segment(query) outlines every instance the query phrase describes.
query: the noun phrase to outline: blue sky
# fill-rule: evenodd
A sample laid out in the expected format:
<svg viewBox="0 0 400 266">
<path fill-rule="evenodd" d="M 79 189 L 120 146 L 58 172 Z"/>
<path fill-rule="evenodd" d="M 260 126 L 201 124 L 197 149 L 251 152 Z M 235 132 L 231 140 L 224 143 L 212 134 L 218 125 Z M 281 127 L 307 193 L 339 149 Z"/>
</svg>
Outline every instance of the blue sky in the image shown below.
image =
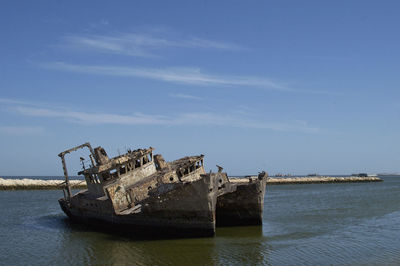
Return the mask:
<svg viewBox="0 0 400 266">
<path fill-rule="evenodd" d="M 127 149 L 152 146 L 169 161 L 186 155 L 205 154 L 206 168 L 215 170 L 215 164 L 222 165 L 229 174 L 240 175 L 266 170 L 272 174 L 279 173 L 306 174 L 310 173 L 341 174 L 357 172 L 398 172 L 400 167 L 399 120 L 400 19 L 398 15 L 400 3 L 396 1 L 124 1 L 117 2 L 86 1 L 3 1 L 0 5 L 0 148 L 0 175 L 63 175 L 57 153 L 73 146 L 89 141 L 95 146 L 101 145 L 113 156 Z M 78 168 L 77 158 L 72 157 L 71 167 Z"/>
</svg>

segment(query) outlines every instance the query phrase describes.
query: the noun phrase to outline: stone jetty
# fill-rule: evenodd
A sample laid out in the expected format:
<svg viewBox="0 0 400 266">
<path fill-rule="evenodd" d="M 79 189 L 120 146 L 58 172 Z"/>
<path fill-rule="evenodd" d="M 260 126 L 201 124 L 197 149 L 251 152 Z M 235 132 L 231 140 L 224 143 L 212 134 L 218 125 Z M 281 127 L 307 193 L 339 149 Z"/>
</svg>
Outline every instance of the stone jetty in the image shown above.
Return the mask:
<svg viewBox="0 0 400 266">
<path fill-rule="evenodd" d="M 279 178 L 269 177 L 267 181 L 267 185 L 299 184 L 327 183 L 339 183 L 362 182 L 379 182 L 384 181 L 378 177 L 353 177 L 355 176 L 343 177 L 317 176 L 315 177 L 299 177 Z M 10 179 L 0 178 L 0 190 L 25 190 L 56 189 L 62 189 L 64 184 L 63 180 L 43 180 L 23 178 L 24 179 Z M 76 189 L 86 188 L 86 184 L 84 180 L 70 180 L 71 188 Z M 231 182 L 238 182 L 242 179 L 256 178 L 256 176 L 250 176 L 246 178 L 239 178 L 231 177 Z"/>
<path fill-rule="evenodd" d="M 314 176 L 312 177 L 300 177 L 278 178 L 270 178 L 267 180 L 267 184 L 273 185 L 290 184 L 304 184 L 327 183 L 342 183 L 363 182 L 379 182 L 384 181 L 380 178 L 375 176 L 376 177 L 365 177 L 353 176 L 341 177 L 319 176 Z"/>
<path fill-rule="evenodd" d="M 64 180 L 48 180 L 30 179 L 26 178 L 20 179 L 8 179 L 0 178 L 0 190 L 39 190 L 62 189 L 64 185 Z M 72 188 L 78 189 L 82 188 L 86 188 L 86 184 L 84 180 L 70 180 L 70 184 Z"/>
</svg>

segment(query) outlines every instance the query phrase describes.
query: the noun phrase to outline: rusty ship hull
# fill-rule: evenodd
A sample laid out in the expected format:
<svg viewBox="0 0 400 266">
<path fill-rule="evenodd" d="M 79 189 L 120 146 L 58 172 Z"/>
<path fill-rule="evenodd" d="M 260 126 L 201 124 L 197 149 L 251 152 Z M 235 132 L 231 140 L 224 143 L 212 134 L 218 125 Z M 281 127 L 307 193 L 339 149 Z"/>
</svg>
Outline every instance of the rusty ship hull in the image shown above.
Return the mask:
<svg viewBox="0 0 400 266">
<path fill-rule="evenodd" d="M 87 224 L 92 228 L 98 227 L 113 231 L 121 231 L 126 234 L 133 233 L 138 236 L 153 237 L 170 237 L 214 236 L 216 225 L 240 225 L 261 224 L 265 189 L 266 172 L 255 179 L 249 179 L 242 181 L 234 180 L 230 181 L 226 173 L 222 173 L 222 167 L 218 166 L 218 173 L 205 173 L 203 162 L 204 155 L 192 156 L 187 156 L 171 162 L 166 162 L 163 157 L 159 154 L 153 156 L 153 148 L 132 150 L 128 150 L 125 154 L 110 158 L 102 147 L 92 148 L 89 142 L 60 153 L 65 179 L 63 189 L 64 197 L 59 200 L 60 207 L 72 220 Z M 82 170 L 78 174 L 84 177 L 88 188 L 72 195 L 65 159 L 65 155 L 82 148 L 89 148 L 90 167 L 81 156 Z"/>
<path fill-rule="evenodd" d="M 152 155 L 153 148 L 130 150 L 125 154 L 110 158 L 102 147 L 92 148 L 88 142 L 65 151 L 59 154 L 62 160 L 65 178 L 64 187 L 64 197 L 59 200 L 60 207 L 72 220 L 87 224 L 93 227 L 105 228 L 112 231 L 121 231 L 138 235 L 162 237 L 167 236 L 179 237 L 190 236 L 211 236 L 215 234 L 215 213 L 217 194 L 215 178 L 205 174 L 203 163 L 203 155 L 195 156 L 188 156 L 169 163 L 165 162 L 161 155 Z M 77 175 L 84 175 L 88 188 L 73 195 L 69 183 L 69 178 L 64 156 L 71 152 L 86 147 L 90 150 L 91 164 L 89 168 L 85 167 L 85 159 L 81 157 L 83 170 Z"/>
<path fill-rule="evenodd" d="M 111 201 L 103 198 L 97 199 L 92 199 L 89 197 L 85 197 L 85 192 L 79 193 L 68 202 L 64 199 L 58 200 L 63 211 L 74 221 L 82 222 L 91 225 L 95 224 L 100 228 L 106 228 L 142 236 L 177 236 L 181 237 L 185 236 L 189 237 L 198 236 L 213 236 L 215 233 L 215 218 L 216 196 L 213 190 L 213 185 L 209 178 L 205 178 L 186 184 L 177 184 L 170 188 L 168 192 L 152 196 L 139 204 L 131 210 L 128 209 L 119 214 L 114 213 Z"/>
<path fill-rule="evenodd" d="M 263 210 L 264 204 L 264 199 L 266 188 L 266 182 L 267 178 L 263 176 L 260 178 L 253 178 L 247 179 L 243 178 L 239 179 L 230 179 L 230 183 L 236 187 L 234 191 L 218 196 L 216 208 L 216 226 L 234 226 L 257 225 L 262 225 Z"/>
</svg>

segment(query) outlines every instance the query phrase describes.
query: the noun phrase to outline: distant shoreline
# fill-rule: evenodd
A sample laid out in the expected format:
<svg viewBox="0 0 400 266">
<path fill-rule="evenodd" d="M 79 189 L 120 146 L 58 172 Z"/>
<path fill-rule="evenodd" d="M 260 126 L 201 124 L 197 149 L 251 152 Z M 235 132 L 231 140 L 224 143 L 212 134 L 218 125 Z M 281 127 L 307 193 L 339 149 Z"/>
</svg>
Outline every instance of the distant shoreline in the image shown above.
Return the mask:
<svg viewBox="0 0 400 266">
<path fill-rule="evenodd" d="M 354 177 L 352 176 L 342 177 L 318 176 L 316 177 L 294 177 L 276 178 L 272 177 L 268 178 L 267 183 L 269 185 L 301 184 L 310 184 L 333 183 L 343 183 L 366 182 L 380 182 L 384 180 L 378 177 Z M 0 190 L 51 190 L 62 189 L 64 183 L 63 180 L 52 180 L 30 179 L 26 178 L 20 179 L 8 179 L 0 178 Z M 70 184 L 72 189 L 82 189 L 86 188 L 85 180 L 70 180 Z M 255 176 L 250 176 L 245 178 L 241 177 L 240 178 L 230 177 L 232 179 L 242 179 L 255 178 Z"/>
<path fill-rule="evenodd" d="M 346 183 L 369 182 L 381 182 L 384 180 L 378 177 L 356 177 L 352 176 L 344 177 L 317 176 L 318 177 L 301 177 L 279 178 L 269 178 L 266 184 L 273 185 L 296 184 L 308 184 L 329 183 Z"/>
</svg>

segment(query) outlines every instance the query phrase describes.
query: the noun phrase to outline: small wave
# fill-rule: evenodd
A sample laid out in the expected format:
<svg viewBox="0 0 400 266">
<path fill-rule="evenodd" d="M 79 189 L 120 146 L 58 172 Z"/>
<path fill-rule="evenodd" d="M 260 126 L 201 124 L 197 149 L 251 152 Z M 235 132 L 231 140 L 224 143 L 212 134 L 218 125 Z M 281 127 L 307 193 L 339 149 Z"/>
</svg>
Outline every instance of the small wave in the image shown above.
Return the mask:
<svg viewBox="0 0 400 266">
<path fill-rule="evenodd" d="M 283 235 L 283 237 L 271 238 L 269 243 L 274 247 L 268 260 L 274 264 L 303 264 L 388 264 L 400 258 L 400 248 L 398 240 L 398 228 L 400 228 L 400 210 L 380 217 L 376 217 L 360 223 L 356 225 L 351 225 L 335 231 L 309 238 L 300 238 L 296 239 L 296 234 Z"/>
</svg>

